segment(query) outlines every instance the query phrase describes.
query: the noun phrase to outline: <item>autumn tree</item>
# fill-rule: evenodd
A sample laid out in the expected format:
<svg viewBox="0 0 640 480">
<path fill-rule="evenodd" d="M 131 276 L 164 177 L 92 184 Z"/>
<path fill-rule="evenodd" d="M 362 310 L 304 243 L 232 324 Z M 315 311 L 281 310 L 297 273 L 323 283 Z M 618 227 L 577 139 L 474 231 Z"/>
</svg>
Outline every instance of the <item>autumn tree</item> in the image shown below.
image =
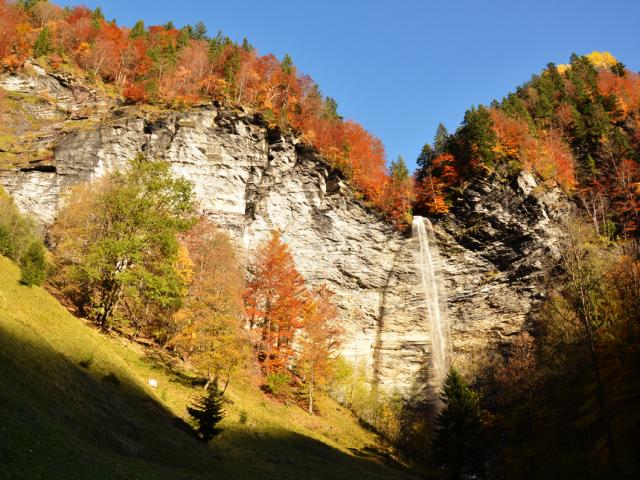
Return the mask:
<svg viewBox="0 0 640 480">
<path fill-rule="evenodd" d="M 266 373 L 285 372 L 293 353 L 293 340 L 303 321 L 305 309 L 306 291 L 303 279 L 297 269 L 292 255 L 281 237 L 280 231 L 275 230 L 269 239 L 264 241 L 259 247 L 254 260 L 250 267 L 250 276 L 244 296 L 246 316 L 250 327 L 257 335 L 255 346 L 257 357 Z"/>
<path fill-rule="evenodd" d="M 114 172 L 106 178 L 71 190 L 51 232 L 58 271 L 56 282 L 84 314 L 92 318 L 105 330 L 111 327 L 113 314 L 129 299 L 141 302 L 146 306 L 143 311 L 153 307 L 163 311 L 179 308 L 184 287 L 176 269 L 178 250 L 177 234 L 188 230 L 193 222 L 194 199 L 191 184 L 182 178 L 174 179 L 167 162 L 148 159 L 139 154 L 123 172 Z"/>
<path fill-rule="evenodd" d="M 567 327 L 575 329 L 574 341 L 578 341 L 586 353 L 595 388 L 595 400 L 599 406 L 605 427 L 604 442 L 606 446 L 606 455 L 611 468 L 615 468 L 616 456 L 611 413 L 606 385 L 602 369 L 602 359 L 598 348 L 602 335 L 605 335 L 608 319 L 607 311 L 609 307 L 604 279 L 609 260 L 598 247 L 599 242 L 587 226 L 576 218 L 566 223 L 568 234 L 561 250 L 562 258 L 562 266 L 567 276 L 566 281 L 552 293 L 548 306 L 549 315 L 561 323 L 565 323 Z"/>
<path fill-rule="evenodd" d="M 410 223 L 409 217 L 413 200 L 413 182 L 410 176 L 405 162 L 403 157 L 399 156 L 397 160 L 392 162 L 390 166 L 390 178 L 386 185 L 385 196 L 385 211 L 389 219 L 395 224 L 398 229 L 405 227 Z"/>
<path fill-rule="evenodd" d="M 175 334 L 169 344 L 186 360 L 187 360 L 198 374 L 206 378 L 205 391 L 212 382 L 218 388 L 219 382 L 223 380 L 222 393 L 226 390 L 233 369 L 242 364 L 246 356 L 246 342 L 241 323 L 243 306 L 242 302 L 243 276 L 231 241 L 223 232 L 218 230 L 207 220 L 201 219 L 195 227 L 182 237 L 182 242 L 189 254 L 188 289 L 182 307 L 174 316 L 174 326 Z"/>
<path fill-rule="evenodd" d="M 28 56 L 31 48 L 30 27 L 27 16 L 23 8 L 19 8 L 13 3 L 5 0 L 0 0 L 0 61 L 3 67 L 11 69 L 21 67 Z"/>
<path fill-rule="evenodd" d="M 337 323 L 337 313 L 336 308 L 332 301 L 332 294 L 324 285 L 311 292 L 305 305 L 302 326 L 297 341 L 299 345 L 299 351 L 296 361 L 296 366 L 306 386 L 305 391 L 308 401 L 308 410 L 311 415 L 314 411 L 314 400 L 318 386 L 325 384 L 332 376 L 337 351 L 341 343 L 340 337 L 342 332 Z"/>
</svg>

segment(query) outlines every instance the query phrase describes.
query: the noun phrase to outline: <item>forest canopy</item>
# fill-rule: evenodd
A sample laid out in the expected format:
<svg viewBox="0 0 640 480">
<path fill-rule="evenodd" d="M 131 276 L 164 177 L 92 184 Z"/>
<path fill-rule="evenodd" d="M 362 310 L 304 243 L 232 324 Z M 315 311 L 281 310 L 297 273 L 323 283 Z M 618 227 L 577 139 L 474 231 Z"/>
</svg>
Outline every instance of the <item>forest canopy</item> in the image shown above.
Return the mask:
<svg viewBox="0 0 640 480">
<path fill-rule="evenodd" d="M 387 168 L 383 143 L 357 123 L 340 117 L 335 99 L 325 96 L 311 77 L 300 72 L 288 54 L 280 60 L 271 54 L 261 55 L 245 38 L 239 44 L 221 33 L 210 36 L 203 22 L 178 28 L 171 22 L 163 25 L 145 25 L 141 19 L 131 28 L 116 24 L 116 20 L 107 20 L 100 8 L 93 10 L 83 6 L 63 8 L 45 0 L 11 2 L 0 0 L 0 68 L 7 70 L 21 69 L 30 58 L 55 70 L 80 73 L 131 104 L 150 103 L 182 108 L 214 100 L 229 105 L 240 105 L 258 110 L 266 121 L 275 125 L 292 127 L 327 160 L 346 175 L 370 203 L 379 209 L 396 225 L 404 225 L 410 204 L 410 192 L 398 185 Z"/>
</svg>

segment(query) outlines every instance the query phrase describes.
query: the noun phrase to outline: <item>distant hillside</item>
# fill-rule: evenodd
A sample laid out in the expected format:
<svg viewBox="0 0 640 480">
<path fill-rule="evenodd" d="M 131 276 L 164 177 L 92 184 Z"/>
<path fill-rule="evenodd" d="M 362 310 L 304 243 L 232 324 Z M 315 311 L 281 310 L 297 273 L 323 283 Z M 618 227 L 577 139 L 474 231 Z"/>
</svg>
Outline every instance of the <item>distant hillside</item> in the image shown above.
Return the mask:
<svg viewBox="0 0 640 480">
<path fill-rule="evenodd" d="M 321 417 L 311 417 L 296 405 L 289 406 L 270 400 L 246 379 L 237 378 L 230 388 L 227 416 L 222 424 L 223 433 L 207 447 L 197 440 L 185 422 L 186 406 L 202 389 L 191 385 L 190 380 L 165 369 L 151 351 L 117 338 L 104 337 L 72 316 L 42 289 L 20 286 L 18 267 L 0 256 L 0 455 L 3 478 L 14 479 L 108 479 L 291 478 L 336 478 L 411 478 L 400 469 L 383 466 L 387 455 L 377 452 L 375 436 L 361 428 L 349 412 L 327 400 Z M 147 384 L 149 378 L 157 379 L 159 386 L 154 391 Z"/>
</svg>

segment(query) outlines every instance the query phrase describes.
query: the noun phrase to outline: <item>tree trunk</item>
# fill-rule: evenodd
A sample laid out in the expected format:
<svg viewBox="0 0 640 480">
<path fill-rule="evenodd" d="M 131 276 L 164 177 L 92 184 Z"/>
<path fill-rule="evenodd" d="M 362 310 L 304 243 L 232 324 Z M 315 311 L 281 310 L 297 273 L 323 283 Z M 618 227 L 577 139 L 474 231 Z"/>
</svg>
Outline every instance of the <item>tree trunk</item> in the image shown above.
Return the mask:
<svg viewBox="0 0 640 480">
<path fill-rule="evenodd" d="M 101 303 L 101 311 L 97 317 L 97 321 L 103 332 L 108 330 L 109 326 L 109 320 L 120 298 L 121 292 L 121 286 L 117 284 L 108 289 Z"/>
<path fill-rule="evenodd" d="M 313 371 L 310 378 L 309 393 L 309 414 L 313 415 L 313 392 L 314 386 Z"/>
</svg>

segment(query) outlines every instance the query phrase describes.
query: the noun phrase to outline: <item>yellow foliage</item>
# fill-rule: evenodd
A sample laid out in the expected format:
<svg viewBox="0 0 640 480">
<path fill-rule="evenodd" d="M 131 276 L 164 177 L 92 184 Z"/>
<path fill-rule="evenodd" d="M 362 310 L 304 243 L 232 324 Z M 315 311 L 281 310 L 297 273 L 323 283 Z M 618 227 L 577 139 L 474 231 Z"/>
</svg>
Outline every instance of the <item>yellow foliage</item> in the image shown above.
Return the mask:
<svg viewBox="0 0 640 480">
<path fill-rule="evenodd" d="M 586 55 L 587 59 L 593 64 L 595 68 L 602 69 L 607 69 L 615 65 L 619 61 L 609 52 L 594 51 Z M 570 64 L 561 64 L 557 66 L 557 70 L 561 73 L 565 72 L 570 68 Z"/>
<path fill-rule="evenodd" d="M 189 254 L 188 248 L 182 241 L 179 245 L 178 252 L 176 270 L 181 283 L 185 286 L 185 290 L 187 290 L 193 279 L 194 271 L 194 263 Z"/>
<path fill-rule="evenodd" d="M 596 68 L 609 68 L 613 66 L 618 62 L 616 58 L 609 52 L 602 52 L 594 51 L 586 56 L 590 61 Z"/>
</svg>

